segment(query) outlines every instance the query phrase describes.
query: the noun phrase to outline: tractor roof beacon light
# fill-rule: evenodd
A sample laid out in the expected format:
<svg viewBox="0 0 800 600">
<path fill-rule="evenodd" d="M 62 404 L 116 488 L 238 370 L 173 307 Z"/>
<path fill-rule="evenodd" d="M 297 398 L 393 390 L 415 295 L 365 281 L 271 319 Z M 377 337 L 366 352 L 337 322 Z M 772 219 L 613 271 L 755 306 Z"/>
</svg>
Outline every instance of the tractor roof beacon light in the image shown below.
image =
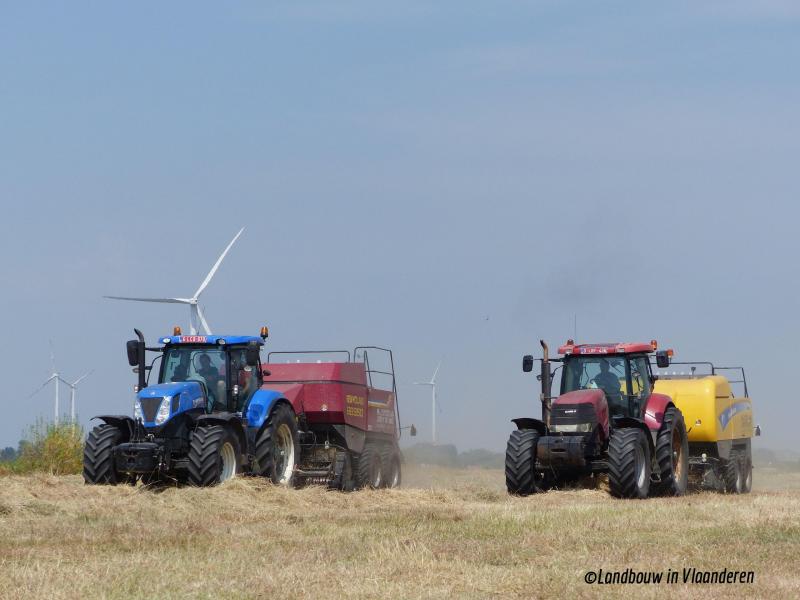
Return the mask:
<svg viewBox="0 0 800 600">
<path fill-rule="evenodd" d="M 173 330 L 173 334 L 174 336 L 178 336 L 182 335 L 181 327 L 179 326 L 174 326 Z"/>
<path fill-rule="evenodd" d="M 657 340 L 651 340 L 651 344 L 653 351 L 657 351 L 658 347 L 658 345 Z"/>
<path fill-rule="evenodd" d="M 260 337 L 264 340 L 266 340 L 269 335 L 269 331 L 267 326 L 262 326 L 260 332 Z"/>
</svg>

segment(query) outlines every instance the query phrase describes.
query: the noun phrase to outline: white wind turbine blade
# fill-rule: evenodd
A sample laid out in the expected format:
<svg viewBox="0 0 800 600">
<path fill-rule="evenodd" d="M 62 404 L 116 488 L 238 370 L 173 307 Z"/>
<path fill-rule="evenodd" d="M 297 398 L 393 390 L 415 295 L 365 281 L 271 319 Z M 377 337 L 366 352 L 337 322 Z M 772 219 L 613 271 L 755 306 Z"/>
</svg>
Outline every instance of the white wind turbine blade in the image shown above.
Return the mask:
<svg viewBox="0 0 800 600">
<path fill-rule="evenodd" d="M 230 242 L 218 259 L 192 298 L 197 299 L 207 286 L 215 274 L 226 255 L 245 229 L 244 226 Z"/>
<path fill-rule="evenodd" d="M 83 380 L 93 373 L 94 370 L 90 370 L 90 371 L 81 376 L 70 384 L 67 384 L 71 387 L 75 387 Z"/>
<path fill-rule="evenodd" d="M 54 348 L 53 343 L 51 338 L 49 341 L 50 352 L 51 364 L 51 373 L 54 374 L 56 373 L 55 359 L 54 352 Z"/>
<path fill-rule="evenodd" d="M 132 301 L 149 302 L 166 303 L 172 303 L 191 304 L 193 299 L 177 298 L 152 298 L 130 297 L 108 296 L 103 296 L 104 298 L 111 299 L 123 300 Z"/>
<path fill-rule="evenodd" d="M 58 379 L 59 377 L 55 374 L 53 374 L 39 387 L 33 392 L 27 396 L 27 398 L 31 398 L 35 395 L 45 387 L 46 387 L 48 383 L 54 379 Z"/>
<path fill-rule="evenodd" d="M 430 383 L 435 384 L 436 377 L 438 373 L 442 363 L 442 361 L 440 360 L 435 370 Z"/>
<path fill-rule="evenodd" d="M 429 382 L 414 382 L 413 385 L 417 385 L 430 386 L 434 385 L 433 383 Z"/>
<path fill-rule="evenodd" d="M 205 318 L 199 305 L 195 304 L 192 309 L 196 310 L 197 317 L 198 317 L 201 324 L 206 335 L 211 335 L 211 331 L 209 326 Z"/>
</svg>

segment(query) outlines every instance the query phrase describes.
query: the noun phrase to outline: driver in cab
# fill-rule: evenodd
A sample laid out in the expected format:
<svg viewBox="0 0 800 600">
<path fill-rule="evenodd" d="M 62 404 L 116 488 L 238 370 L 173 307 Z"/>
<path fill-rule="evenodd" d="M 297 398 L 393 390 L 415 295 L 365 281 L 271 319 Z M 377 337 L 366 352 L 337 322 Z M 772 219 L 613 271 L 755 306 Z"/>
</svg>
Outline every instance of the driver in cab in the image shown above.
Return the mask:
<svg viewBox="0 0 800 600">
<path fill-rule="evenodd" d="M 200 367 L 197 372 L 205 381 L 206 385 L 212 404 L 212 410 L 225 410 L 225 401 L 224 382 L 222 378 L 219 374 L 219 370 L 212 365 L 211 357 L 204 353 L 199 355 L 198 359 Z"/>
<path fill-rule="evenodd" d="M 608 399 L 610 409 L 613 404 L 619 404 L 621 400 L 621 385 L 618 377 L 610 372 L 610 365 L 607 359 L 602 359 L 600 363 L 600 373 L 594 379 L 596 385 L 604 391 Z"/>
</svg>

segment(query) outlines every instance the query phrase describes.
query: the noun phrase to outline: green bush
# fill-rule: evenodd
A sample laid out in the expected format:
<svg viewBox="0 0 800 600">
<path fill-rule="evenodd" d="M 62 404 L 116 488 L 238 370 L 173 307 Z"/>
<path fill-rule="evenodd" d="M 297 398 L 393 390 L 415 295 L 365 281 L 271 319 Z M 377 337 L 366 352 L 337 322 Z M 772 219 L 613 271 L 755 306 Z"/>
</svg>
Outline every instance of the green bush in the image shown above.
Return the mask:
<svg viewBox="0 0 800 600">
<path fill-rule="evenodd" d="M 20 449 L 16 459 L 2 465 L 0 472 L 21 474 L 35 472 L 42 472 L 56 475 L 77 474 L 82 472 L 83 445 L 84 433 L 82 427 L 76 423 L 64 422 L 58 424 L 47 423 L 40 419 L 30 427 L 20 445 Z"/>
</svg>

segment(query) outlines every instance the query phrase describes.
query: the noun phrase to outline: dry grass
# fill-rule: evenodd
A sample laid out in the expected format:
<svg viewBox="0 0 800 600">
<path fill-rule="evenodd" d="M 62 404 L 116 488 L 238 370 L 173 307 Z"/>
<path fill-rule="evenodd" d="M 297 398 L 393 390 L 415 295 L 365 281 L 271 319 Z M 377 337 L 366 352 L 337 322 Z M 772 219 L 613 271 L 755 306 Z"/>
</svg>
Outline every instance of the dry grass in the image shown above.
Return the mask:
<svg viewBox="0 0 800 600">
<path fill-rule="evenodd" d="M 318 489 L 282 490 L 251 479 L 239 479 L 216 489 L 167 489 L 156 492 L 138 487 L 87 487 L 78 476 L 12 476 L 0 478 L 0 597 L 75 598 L 267 598 L 271 597 L 454 598 L 606 597 L 621 594 L 630 597 L 800 597 L 800 475 L 762 475 L 762 489 L 749 496 L 725 496 L 706 492 L 679 499 L 655 499 L 642 502 L 613 500 L 601 491 L 555 492 L 525 499 L 506 496 L 500 471 L 419 469 L 406 474 L 406 489 L 342 494 Z M 680 569 L 685 566 L 755 570 L 755 585 L 680 585 L 591 587 L 582 582 L 586 569 Z"/>
</svg>

